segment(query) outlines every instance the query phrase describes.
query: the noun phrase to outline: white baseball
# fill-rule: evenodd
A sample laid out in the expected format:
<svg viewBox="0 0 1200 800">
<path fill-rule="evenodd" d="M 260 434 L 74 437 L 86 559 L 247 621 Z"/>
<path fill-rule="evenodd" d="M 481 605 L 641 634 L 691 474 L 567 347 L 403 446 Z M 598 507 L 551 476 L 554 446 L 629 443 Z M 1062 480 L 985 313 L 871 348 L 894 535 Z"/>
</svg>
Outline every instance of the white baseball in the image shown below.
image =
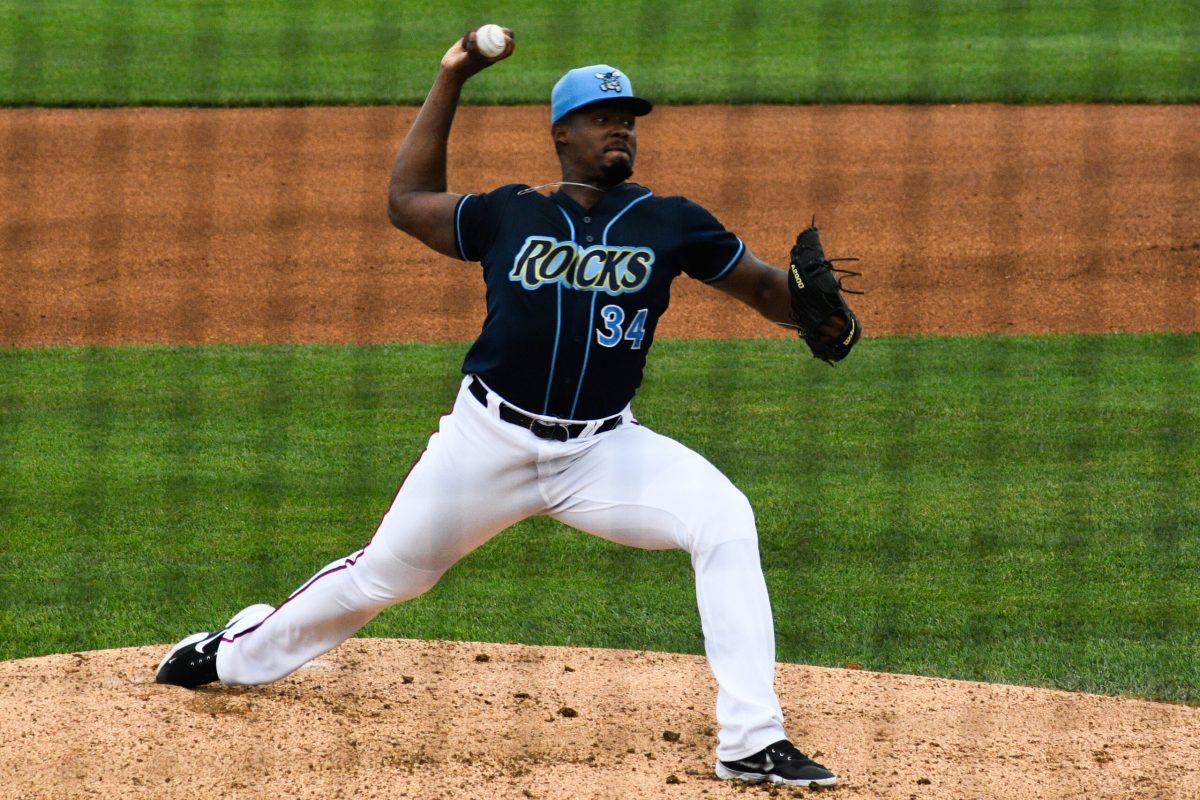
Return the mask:
<svg viewBox="0 0 1200 800">
<path fill-rule="evenodd" d="M 506 45 L 505 35 L 501 27 L 495 24 L 486 24 L 477 29 L 475 41 L 479 52 L 487 58 L 495 58 L 504 52 Z"/>
</svg>

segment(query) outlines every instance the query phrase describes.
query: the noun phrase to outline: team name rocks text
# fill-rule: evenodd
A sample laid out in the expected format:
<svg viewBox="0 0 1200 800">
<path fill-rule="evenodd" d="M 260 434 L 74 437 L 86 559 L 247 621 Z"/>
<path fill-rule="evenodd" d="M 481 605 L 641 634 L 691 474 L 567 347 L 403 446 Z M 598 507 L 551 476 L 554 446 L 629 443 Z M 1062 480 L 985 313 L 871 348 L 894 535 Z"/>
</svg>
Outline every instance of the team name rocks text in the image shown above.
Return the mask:
<svg viewBox="0 0 1200 800">
<path fill-rule="evenodd" d="M 585 291 L 601 291 L 613 296 L 638 291 L 646 285 L 654 260 L 654 252 L 648 248 L 598 245 L 582 249 L 572 241 L 562 242 L 546 236 L 529 236 L 515 258 L 509 279 L 521 282 L 526 289 L 535 289 L 542 285 L 560 282 L 566 286 Z"/>
</svg>

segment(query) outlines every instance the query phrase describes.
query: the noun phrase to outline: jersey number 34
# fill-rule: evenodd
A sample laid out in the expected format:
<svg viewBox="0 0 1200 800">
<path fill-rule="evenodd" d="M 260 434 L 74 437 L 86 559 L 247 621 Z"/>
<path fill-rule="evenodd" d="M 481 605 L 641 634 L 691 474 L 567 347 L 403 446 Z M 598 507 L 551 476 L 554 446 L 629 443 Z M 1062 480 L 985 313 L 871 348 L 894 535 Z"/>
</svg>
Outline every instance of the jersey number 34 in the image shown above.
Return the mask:
<svg viewBox="0 0 1200 800">
<path fill-rule="evenodd" d="M 628 327 L 624 328 L 625 318 L 625 312 L 623 308 L 614 304 L 603 306 L 600 313 L 603 323 L 603 328 L 596 331 L 598 343 L 605 347 L 615 347 L 623 338 L 632 342 L 631 349 L 640 349 L 645 333 L 645 325 L 648 312 L 647 308 L 638 309 Z"/>
</svg>

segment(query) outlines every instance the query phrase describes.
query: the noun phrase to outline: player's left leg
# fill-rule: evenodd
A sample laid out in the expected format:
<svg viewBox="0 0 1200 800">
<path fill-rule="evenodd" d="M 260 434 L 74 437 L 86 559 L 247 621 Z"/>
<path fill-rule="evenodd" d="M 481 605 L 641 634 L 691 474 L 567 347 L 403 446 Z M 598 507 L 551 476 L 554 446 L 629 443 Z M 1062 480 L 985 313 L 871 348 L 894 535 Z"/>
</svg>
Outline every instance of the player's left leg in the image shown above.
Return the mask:
<svg viewBox="0 0 1200 800">
<path fill-rule="evenodd" d="M 648 549 L 680 548 L 689 552 L 695 572 L 695 587 L 708 660 L 718 684 L 717 716 L 719 724 L 718 758 L 729 761 L 747 757 L 786 737 L 782 712 L 774 690 L 775 650 L 772 613 L 761 567 L 754 516 L 747 498 L 711 463 L 681 444 L 634 423 L 595 437 L 595 442 L 563 445 L 565 451 L 582 450 L 565 457 L 562 472 L 548 470 L 543 486 L 551 502 L 551 516 L 579 529 L 622 544 Z"/>
<path fill-rule="evenodd" d="M 719 778 L 802 786 L 835 784 L 837 776 L 798 751 L 785 736 L 782 712 L 774 690 L 774 638 L 772 614 L 762 570 L 753 513 L 745 496 L 718 470 L 698 454 L 676 442 L 637 425 L 628 425 L 590 440 L 562 444 L 562 458 L 546 460 L 540 468 L 551 515 L 565 523 L 616 542 L 646 549 L 682 548 L 690 554 L 695 573 L 696 593 L 708 660 L 718 684 L 717 715 L 719 726 L 716 772 Z"/>
<path fill-rule="evenodd" d="M 386 608 L 426 592 L 455 562 L 516 521 L 544 511 L 544 500 L 537 486 L 537 438 L 501 420 L 470 394 L 465 380 L 452 412 L 444 418 L 407 476 L 368 546 L 321 569 L 275 609 L 261 604 L 239 615 L 224 630 L 188 637 L 171 649 L 159 667 L 158 682 L 192 687 L 217 680 L 230 685 L 260 684 L 278 680 L 341 643 Z"/>
</svg>

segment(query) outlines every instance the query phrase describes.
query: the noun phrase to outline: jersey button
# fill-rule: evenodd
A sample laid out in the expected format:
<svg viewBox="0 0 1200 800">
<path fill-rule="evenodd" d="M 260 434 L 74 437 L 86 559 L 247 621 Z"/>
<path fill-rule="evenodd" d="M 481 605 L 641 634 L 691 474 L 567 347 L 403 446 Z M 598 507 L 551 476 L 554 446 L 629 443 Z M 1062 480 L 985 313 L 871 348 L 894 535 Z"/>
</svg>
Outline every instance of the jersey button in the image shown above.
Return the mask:
<svg viewBox="0 0 1200 800">
<path fill-rule="evenodd" d="M 582 219 L 584 223 L 589 223 L 592 221 L 591 220 L 590 216 L 586 216 Z"/>
<path fill-rule="evenodd" d="M 595 238 L 591 235 L 587 235 L 584 239 L 588 242 L 593 242 Z"/>
</svg>

